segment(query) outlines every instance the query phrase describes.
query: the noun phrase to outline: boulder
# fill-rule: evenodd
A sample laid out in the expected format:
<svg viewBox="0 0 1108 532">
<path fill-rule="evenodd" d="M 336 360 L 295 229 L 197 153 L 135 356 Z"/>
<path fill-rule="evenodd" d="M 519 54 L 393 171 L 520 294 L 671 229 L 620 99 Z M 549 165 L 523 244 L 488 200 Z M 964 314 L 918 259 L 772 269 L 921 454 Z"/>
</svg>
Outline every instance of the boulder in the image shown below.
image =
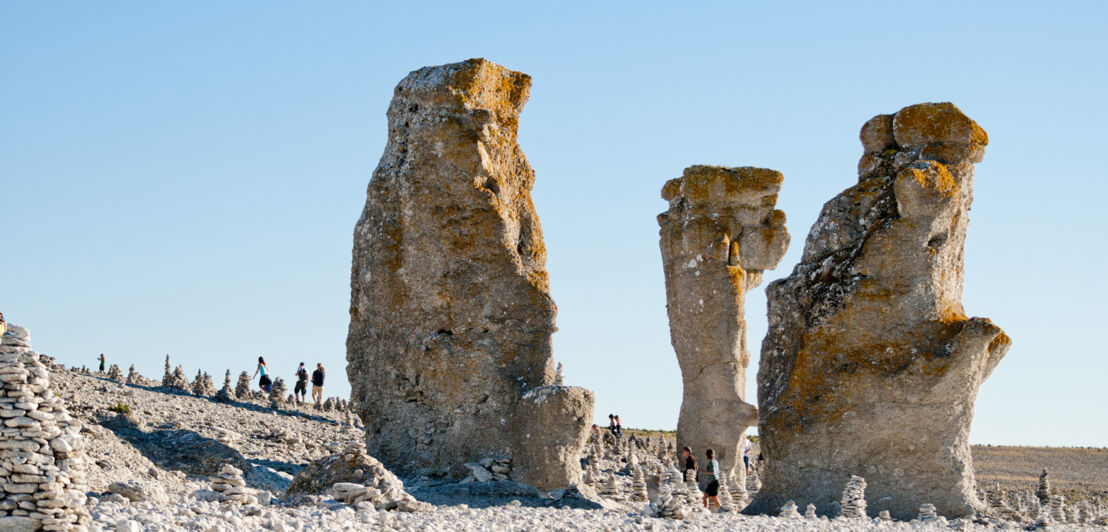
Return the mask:
<svg viewBox="0 0 1108 532">
<path fill-rule="evenodd" d="M 413 71 L 397 85 L 388 113 L 388 143 L 368 188 L 366 206 L 355 228 L 347 356 L 353 403 L 366 428 L 369 452 L 397 471 L 462 478 L 470 472 L 462 465 L 489 456 L 515 456 L 529 453 L 562 455 L 581 451 L 561 448 L 583 439 L 538 431 L 517 419 L 525 393 L 556 382 L 551 344 L 556 308 L 550 296 L 541 228 L 529 194 L 536 178 L 517 142 L 518 119 L 530 91 L 530 77 L 480 58 Z M 579 476 L 579 466 L 558 459 L 533 466 L 512 460 L 521 472 L 513 478 L 546 489 L 565 487 Z M 569 402 L 553 410 L 569 412 L 583 434 L 591 424 L 592 395 L 583 391 L 551 396 Z M 579 410 L 575 400 L 589 402 Z"/>
<path fill-rule="evenodd" d="M 783 211 L 773 209 L 784 177 L 778 171 L 749 167 L 691 166 L 680 177 L 666 182 L 661 196 L 669 202 L 669 209 L 658 216 L 671 339 L 681 369 L 684 393 L 677 429 L 677 446 L 689 446 L 699 461 L 708 447 L 713 449 L 723 471 L 730 472 L 741 462 L 740 442 L 745 429 L 757 422 L 757 410 L 745 401 L 746 369 L 751 359 L 745 343 L 744 303 L 747 292 L 761 283 L 764 270 L 774 268 L 784 255 L 790 240 Z"/>
<path fill-rule="evenodd" d="M 862 127 L 861 138 L 865 151 L 859 164 L 859 181 L 826 204 L 808 236 L 801 261 L 790 276 L 768 286 L 769 323 L 758 374 L 761 448 L 765 459 L 762 488 L 745 513 L 772 513 L 788 500 L 815 505 L 822 516 L 841 512 L 839 497 L 852 475 L 865 477 L 869 513 L 886 511 L 899 520 L 913 519 L 922 504 L 933 503 L 940 515 L 958 517 L 985 510 L 976 495 L 968 437 L 977 390 L 1009 348 L 1010 338 L 986 318 L 968 318 L 962 306 L 963 258 L 975 163 L 982 159 L 987 138 L 985 132 L 950 102 L 910 106 L 892 115 L 877 116 Z"/>
</svg>

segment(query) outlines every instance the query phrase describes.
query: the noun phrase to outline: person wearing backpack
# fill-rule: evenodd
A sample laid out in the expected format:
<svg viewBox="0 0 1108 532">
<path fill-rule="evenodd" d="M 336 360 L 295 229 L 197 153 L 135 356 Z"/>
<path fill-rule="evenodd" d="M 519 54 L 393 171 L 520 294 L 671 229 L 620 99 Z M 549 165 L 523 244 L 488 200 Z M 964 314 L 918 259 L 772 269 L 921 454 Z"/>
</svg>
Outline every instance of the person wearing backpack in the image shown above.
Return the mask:
<svg viewBox="0 0 1108 532">
<path fill-rule="evenodd" d="M 308 373 L 303 362 L 301 362 L 296 372 L 296 383 L 294 387 L 294 396 L 298 404 L 304 404 L 306 397 L 306 392 L 308 377 Z"/>
</svg>

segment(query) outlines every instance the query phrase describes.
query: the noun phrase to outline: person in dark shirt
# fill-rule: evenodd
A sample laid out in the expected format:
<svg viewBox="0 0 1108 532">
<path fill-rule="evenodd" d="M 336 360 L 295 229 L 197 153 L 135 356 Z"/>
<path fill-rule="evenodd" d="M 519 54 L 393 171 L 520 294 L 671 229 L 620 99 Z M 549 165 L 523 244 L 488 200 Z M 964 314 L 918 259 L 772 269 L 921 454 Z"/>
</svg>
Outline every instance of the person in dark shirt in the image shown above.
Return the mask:
<svg viewBox="0 0 1108 532">
<path fill-rule="evenodd" d="M 688 477 L 688 470 L 694 470 L 694 476 L 697 469 L 697 464 L 695 459 L 692 455 L 691 450 L 687 445 L 681 450 L 682 466 L 682 475 L 686 480 Z"/>
<path fill-rule="evenodd" d="M 321 363 L 317 363 L 317 369 L 312 372 L 312 394 L 314 406 L 318 409 L 321 405 L 323 400 L 323 389 L 325 374 L 325 369 Z"/>
<path fill-rule="evenodd" d="M 296 383 L 294 389 L 294 396 L 298 404 L 304 404 L 306 397 L 306 391 L 308 379 L 308 373 L 303 362 L 301 362 L 296 372 Z"/>
</svg>

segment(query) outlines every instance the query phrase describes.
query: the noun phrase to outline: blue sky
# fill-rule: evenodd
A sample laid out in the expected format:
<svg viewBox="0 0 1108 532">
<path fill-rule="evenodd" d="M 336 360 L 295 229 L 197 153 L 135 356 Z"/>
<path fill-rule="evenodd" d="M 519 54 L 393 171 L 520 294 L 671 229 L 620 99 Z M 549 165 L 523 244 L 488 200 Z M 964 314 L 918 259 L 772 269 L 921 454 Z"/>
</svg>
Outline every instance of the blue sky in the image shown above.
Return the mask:
<svg viewBox="0 0 1108 532">
<path fill-rule="evenodd" d="M 980 392 L 971 442 L 1000 444 L 1108 446 L 1104 342 L 1106 179 L 1099 158 L 1104 140 L 1108 4 L 1094 2 L 776 3 L 528 3 L 4 2 L 0 4 L 0 280 L 0 309 L 10 321 L 31 328 L 35 347 L 71 365 L 92 364 L 97 353 L 156 378 L 167 352 L 190 373 L 251 370 L 256 355 L 265 355 L 276 373 L 291 376 L 296 363 L 321 361 L 331 370 L 330 393 L 345 393 L 345 349 L 352 231 L 365 200 L 365 189 L 386 141 L 385 114 L 394 85 L 413 69 L 481 56 L 534 76 L 532 97 L 521 119 L 520 142 L 538 176 L 533 196 L 545 232 L 553 294 L 559 308 L 554 357 L 565 364 L 567 381 L 596 391 L 598 416 L 619 412 L 629 427 L 674 428 L 681 396 L 679 371 L 669 340 L 655 215 L 665 209 L 659 187 L 691 164 L 770 167 L 786 175 L 778 206 L 787 212 L 794 245 L 768 281 L 789 274 L 822 204 L 856 180 L 859 128 L 868 118 L 923 101 L 952 101 L 987 130 L 992 144 L 978 167 L 967 247 L 965 306 L 970 315 L 991 317 L 1015 343 Z M 756 359 L 765 327 L 765 298 L 760 287 L 747 299 L 748 341 Z M 756 363 L 748 370 L 748 399 L 754 402 Z"/>
</svg>

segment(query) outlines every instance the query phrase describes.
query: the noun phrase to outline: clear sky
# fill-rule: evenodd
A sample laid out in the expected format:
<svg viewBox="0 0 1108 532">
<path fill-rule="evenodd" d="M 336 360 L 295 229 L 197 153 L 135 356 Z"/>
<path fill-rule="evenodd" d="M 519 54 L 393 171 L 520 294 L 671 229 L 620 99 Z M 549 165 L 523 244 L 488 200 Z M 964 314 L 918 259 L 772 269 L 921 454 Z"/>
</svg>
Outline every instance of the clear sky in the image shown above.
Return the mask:
<svg viewBox="0 0 1108 532">
<path fill-rule="evenodd" d="M 990 318 L 1011 336 L 1015 344 L 979 392 L 972 443 L 1108 446 L 1108 351 L 1103 340 L 1108 186 L 1103 161 L 1108 85 L 1108 2 L 951 2 L 680 2 L 387 2 L 0 2 L 0 309 L 10 322 L 30 327 L 35 347 L 69 365 L 93 364 L 97 354 L 158 379 L 166 352 L 189 373 L 251 370 L 259 353 L 288 379 L 298 361 L 322 361 L 330 370 L 329 394 L 346 394 L 345 353 L 352 232 L 386 139 L 386 110 L 395 84 L 413 69 L 480 56 L 534 76 L 532 96 L 521 119 L 520 142 L 538 176 L 533 196 L 545 232 L 553 294 L 559 308 L 554 357 L 565 364 L 567 381 L 596 391 L 598 417 L 619 412 L 628 427 L 674 428 L 681 398 L 681 378 L 669 340 L 656 215 L 667 207 L 658 194 L 663 183 L 693 164 L 772 167 L 785 173 L 778 206 L 786 211 L 794 244 L 767 281 L 789 274 L 822 204 L 856 180 L 860 127 L 869 117 L 925 101 L 952 101 L 988 131 L 991 143 L 977 173 L 966 254 L 965 310 Z M 764 284 L 747 298 L 748 339 L 755 361 L 748 371 L 748 400 L 755 403 L 756 361 L 765 326 Z"/>
</svg>

